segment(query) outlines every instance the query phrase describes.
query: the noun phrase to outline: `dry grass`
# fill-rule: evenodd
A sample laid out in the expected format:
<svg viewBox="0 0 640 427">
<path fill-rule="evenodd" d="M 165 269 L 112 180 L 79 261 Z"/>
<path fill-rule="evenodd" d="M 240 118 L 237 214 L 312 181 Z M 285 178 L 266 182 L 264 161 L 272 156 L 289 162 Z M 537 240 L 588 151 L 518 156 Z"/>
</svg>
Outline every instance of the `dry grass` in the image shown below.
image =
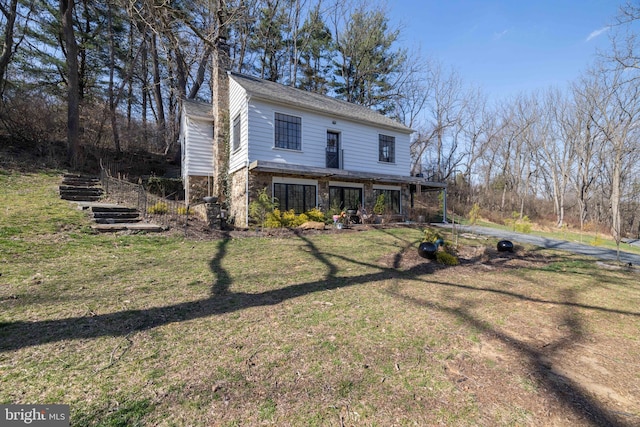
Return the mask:
<svg viewBox="0 0 640 427">
<path fill-rule="evenodd" d="M 409 229 L 193 241 L 178 236 L 94 235 L 83 232 L 85 224 L 68 205 L 56 201 L 54 175 L 33 178 L 30 184 L 43 189 L 39 198 L 56 217 L 66 208 L 73 222 L 51 230 L 32 220 L 16 225 L 17 216 L 0 217 L 0 403 L 70 403 L 73 425 L 208 425 L 218 426 L 273 425 L 309 426 L 404 425 L 639 425 L 640 419 L 639 275 L 636 270 L 602 268 L 592 260 L 524 247 L 513 254 L 499 254 L 491 249 L 496 242 L 465 241 L 460 248 L 461 265 L 445 268 L 416 256 L 421 230 Z M 8 189 L 16 209 L 21 209 L 20 178 L 11 175 Z M 0 186 L 10 178 L 0 176 Z"/>
</svg>

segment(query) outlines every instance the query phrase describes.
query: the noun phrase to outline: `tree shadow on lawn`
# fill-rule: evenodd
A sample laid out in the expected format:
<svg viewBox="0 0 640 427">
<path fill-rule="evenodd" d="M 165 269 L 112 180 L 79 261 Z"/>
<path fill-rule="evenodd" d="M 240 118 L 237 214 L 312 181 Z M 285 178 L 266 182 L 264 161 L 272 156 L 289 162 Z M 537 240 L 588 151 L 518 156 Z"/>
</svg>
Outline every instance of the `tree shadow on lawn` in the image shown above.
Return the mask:
<svg viewBox="0 0 640 427">
<path fill-rule="evenodd" d="M 567 327 L 568 333 L 551 343 L 546 344 L 542 351 L 516 337 L 491 327 L 485 322 L 470 313 L 468 301 L 458 300 L 458 306 L 454 308 L 440 303 L 405 295 L 397 288 L 392 287 L 386 292 L 408 303 L 449 314 L 462 321 L 466 324 L 500 341 L 505 345 L 516 351 L 525 360 L 539 382 L 556 398 L 577 415 L 593 425 L 602 426 L 610 426 L 629 427 L 636 424 L 623 422 L 613 416 L 611 412 L 595 399 L 578 383 L 554 371 L 553 367 L 549 361 L 554 355 L 572 347 L 584 339 L 584 328 L 582 322 L 574 315 L 575 307 L 582 307 L 575 300 L 575 292 L 569 291 L 565 293 L 566 310 L 561 323 Z M 455 284 L 444 282 L 428 282 L 440 286 L 460 286 Z M 453 302 L 450 297 L 448 303 Z"/>
<path fill-rule="evenodd" d="M 216 256 L 210 261 L 210 267 L 216 278 L 212 286 L 210 298 L 148 309 L 128 310 L 93 316 L 85 316 L 54 320 L 9 322 L 0 324 L 0 352 L 6 352 L 32 346 L 65 340 L 94 338 L 104 336 L 125 336 L 133 332 L 142 331 L 175 322 L 180 322 L 228 313 L 254 307 L 275 305 L 287 300 L 317 292 L 393 279 L 422 281 L 440 286 L 460 288 L 471 291 L 498 293 L 515 299 L 547 304 L 552 303 L 566 307 L 565 323 L 571 326 L 566 336 L 546 347 L 544 355 L 535 348 L 516 338 L 492 328 L 480 319 L 473 316 L 461 300 L 458 307 L 452 308 L 437 301 L 419 299 L 404 295 L 396 289 L 388 290 L 390 294 L 408 303 L 440 311 L 454 316 L 470 326 L 490 334 L 518 352 L 527 360 L 540 379 L 552 394 L 569 408 L 595 425 L 627 426 L 613 417 L 595 400 L 587 395 L 578 384 L 564 378 L 560 381 L 554 380 L 551 369 L 542 357 L 566 348 L 580 341 L 583 335 L 583 325 L 571 312 L 577 308 L 582 308 L 635 316 L 640 314 L 578 303 L 573 292 L 566 293 L 562 301 L 534 298 L 514 292 L 489 288 L 481 288 L 453 283 L 426 281 L 423 276 L 440 267 L 433 267 L 428 271 L 420 264 L 406 270 L 398 270 L 399 258 L 404 251 L 415 250 L 416 241 L 409 241 L 398 238 L 401 243 L 399 252 L 395 255 L 392 268 L 360 262 L 343 255 L 321 252 L 311 240 L 302 235 L 298 235 L 313 256 L 328 268 L 323 279 L 310 282 L 294 284 L 278 289 L 256 293 L 234 292 L 229 289 L 234 281 L 222 265 L 230 239 L 220 240 Z M 338 276 L 340 269 L 332 262 L 332 258 L 381 270 L 352 277 Z"/>
</svg>

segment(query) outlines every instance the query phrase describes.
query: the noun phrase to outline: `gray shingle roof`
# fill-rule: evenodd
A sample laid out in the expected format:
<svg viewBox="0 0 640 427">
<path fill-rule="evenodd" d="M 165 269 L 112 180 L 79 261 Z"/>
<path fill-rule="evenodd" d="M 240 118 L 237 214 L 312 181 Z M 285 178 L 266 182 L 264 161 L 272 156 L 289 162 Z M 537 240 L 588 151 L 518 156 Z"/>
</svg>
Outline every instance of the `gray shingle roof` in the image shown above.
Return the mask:
<svg viewBox="0 0 640 427">
<path fill-rule="evenodd" d="M 212 104 L 193 100 L 183 99 L 183 107 L 188 117 L 197 117 L 199 118 L 213 120 Z"/>
<path fill-rule="evenodd" d="M 394 120 L 368 108 L 358 105 L 319 94 L 302 90 L 265 80 L 233 72 L 228 72 L 229 76 L 248 92 L 248 94 L 262 100 L 284 104 L 296 107 L 319 112 L 338 117 L 342 117 L 357 121 L 393 129 L 405 133 L 413 133 L 412 129 Z"/>
</svg>

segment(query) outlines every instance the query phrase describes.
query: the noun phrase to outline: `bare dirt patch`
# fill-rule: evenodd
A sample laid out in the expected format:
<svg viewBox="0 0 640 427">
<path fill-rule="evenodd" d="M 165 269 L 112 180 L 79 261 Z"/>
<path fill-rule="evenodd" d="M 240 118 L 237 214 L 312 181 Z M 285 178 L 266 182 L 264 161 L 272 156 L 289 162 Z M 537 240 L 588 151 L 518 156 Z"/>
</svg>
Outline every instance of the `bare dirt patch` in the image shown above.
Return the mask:
<svg viewBox="0 0 640 427">
<path fill-rule="evenodd" d="M 461 265 L 448 267 L 420 257 L 415 246 L 408 247 L 399 254 L 383 256 L 379 261 L 382 266 L 429 276 L 426 280 L 478 291 L 484 296 L 478 304 L 472 292 L 457 292 L 451 295 L 462 295 L 468 306 L 452 309 L 459 317 L 483 319 L 476 324 L 477 334 L 472 339 L 475 343 L 444 362 L 443 368 L 448 378 L 456 387 L 456 393 L 471 395 L 485 408 L 500 408 L 509 395 L 515 408 L 501 419 L 507 424 L 568 426 L 573 425 L 612 425 L 625 426 L 640 425 L 640 390 L 637 373 L 631 374 L 627 369 L 638 364 L 638 354 L 630 355 L 628 349 L 621 346 L 619 332 L 631 331 L 625 323 L 631 316 L 637 326 L 637 311 L 604 308 L 596 295 L 587 296 L 592 290 L 582 285 L 557 286 L 553 283 L 537 283 L 537 271 L 558 271 L 560 281 L 564 271 L 567 275 L 567 283 L 571 284 L 570 274 L 591 275 L 597 284 L 598 269 L 615 270 L 611 266 L 593 262 L 597 268 L 593 271 L 576 267 L 563 256 L 519 247 L 513 252 L 500 252 L 488 245 L 460 245 L 456 250 Z M 509 270 L 517 275 L 500 284 L 483 282 L 482 278 L 493 280 Z M 600 319 L 603 323 L 591 322 L 591 317 Z M 543 293 L 544 285 L 550 285 L 548 293 Z M 540 289 L 530 288 L 533 283 Z"/>
</svg>

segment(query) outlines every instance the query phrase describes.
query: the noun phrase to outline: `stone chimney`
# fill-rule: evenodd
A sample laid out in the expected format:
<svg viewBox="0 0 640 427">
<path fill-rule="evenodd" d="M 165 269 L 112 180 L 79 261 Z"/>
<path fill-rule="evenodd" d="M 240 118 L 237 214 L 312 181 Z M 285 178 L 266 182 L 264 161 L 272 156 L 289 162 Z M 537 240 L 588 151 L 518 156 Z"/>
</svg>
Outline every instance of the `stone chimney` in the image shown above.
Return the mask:
<svg viewBox="0 0 640 427">
<path fill-rule="evenodd" d="M 212 194 L 224 201 L 225 182 L 228 170 L 229 154 L 229 81 L 227 72 L 230 68 L 230 60 L 229 47 L 224 36 L 218 36 L 216 40 L 212 55 L 213 59 L 212 82 L 214 127 L 213 136 L 214 174 L 212 189 Z"/>
</svg>

